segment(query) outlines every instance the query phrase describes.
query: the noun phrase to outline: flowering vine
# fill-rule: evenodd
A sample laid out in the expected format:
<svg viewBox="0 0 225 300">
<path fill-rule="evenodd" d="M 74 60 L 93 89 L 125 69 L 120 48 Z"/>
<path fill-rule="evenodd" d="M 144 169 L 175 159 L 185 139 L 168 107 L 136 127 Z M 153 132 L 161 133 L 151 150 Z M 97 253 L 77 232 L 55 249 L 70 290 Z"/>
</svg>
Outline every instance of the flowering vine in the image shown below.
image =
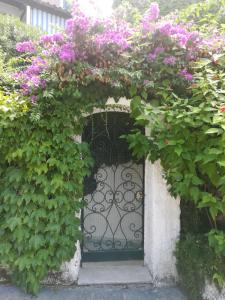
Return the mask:
<svg viewBox="0 0 225 300">
<path fill-rule="evenodd" d="M 116 90 L 125 93 L 123 88 L 129 89 L 132 85 L 136 85 L 140 91 L 144 89 L 148 95 L 154 96 L 154 91 L 144 83 L 149 80 L 154 85 L 157 95 L 157 89 L 164 80 L 168 80 L 173 75 L 170 88 L 177 90 L 183 90 L 180 86 L 186 86 L 193 81 L 192 68 L 193 63 L 200 57 L 210 57 L 210 49 L 214 52 L 219 52 L 214 50 L 208 37 L 203 37 L 200 32 L 190 30 L 188 25 L 164 20 L 159 18 L 159 8 L 157 3 L 153 2 L 143 16 L 138 28 L 133 28 L 125 21 L 113 19 L 95 19 L 88 16 L 82 11 L 77 3 L 74 4 L 73 13 L 73 18 L 67 21 L 65 32 L 60 32 L 50 35 L 45 35 L 35 42 L 28 41 L 17 44 L 17 51 L 31 53 L 31 64 L 23 70 L 14 75 L 25 94 L 35 96 L 31 99 L 37 99 L 39 93 L 45 87 L 54 83 L 55 87 L 64 88 L 68 82 L 76 81 L 77 86 L 87 86 L 91 84 L 100 84 L 108 87 L 108 93 Z"/>
<path fill-rule="evenodd" d="M 174 196 L 180 195 L 187 200 L 193 200 L 196 206 L 209 208 L 211 219 L 215 221 L 219 212 L 225 214 L 224 196 L 225 192 L 224 132 L 225 128 L 224 119 L 225 106 L 224 101 L 224 76 L 221 52 L 225 44 L 223 36 L 207 35 L 186 22 L 159 18 L 159 6 L 154 1 L 136 28 L 122 20 L 110 19 L 93 19 L 82 12 L 77 4 L 74 5 L 73 18 L 67 21 L 65 31 L 43 36 L 35 42 L 27 41 L 17 44 L 17 50 L 25 54 L 26 59 L 22 69 L 12 75 L 26 97 L 15 98 L 15 104 L 26 102 L 25 107 L 17 113 L 19 117 L 8 115 L 5 123 L 5 111 L 0 113 L 3 117 L 0 150 L 1 154 L 0 169 L 1 182 L 0 189 L 3 200 L 0 204 L 2 213 L 0 220 L 3 227 L 0 254 L 1 258 L 12 268 L 15 280 L 20 285 L 24 286 L 27 291 L 34 292 L 38 290 L 40 280 L 44 278 L 49 270 L 58 270 L 62 262 L 67 261 L 74 255 L 75 241 L 79 239 L 79 220 L 74 219 L 74 213 L 81 209 L 82 182 L 93 164 L 86 143 L 75 143 L 72 136 L 81 135 L 85 112 L 89 112 L 98 105 L 104 105 L 108 97 L 117 97 L 126 96 L 132 98 L 132 113 L 141 126 L 149 127 L 152 136 L 147 137 L 140 132 L 136 132 L 128 137 L 134 148 L 134 153 L 140 156 L 148 155 L 153 161 L 160 159 L 164 168 L 167 181 Z M 6 98 L 3 105 L 7 105 L 13 100 Z M 32 105 L 28 104 L 25 99 L 29 99 Z"/>
</svg>

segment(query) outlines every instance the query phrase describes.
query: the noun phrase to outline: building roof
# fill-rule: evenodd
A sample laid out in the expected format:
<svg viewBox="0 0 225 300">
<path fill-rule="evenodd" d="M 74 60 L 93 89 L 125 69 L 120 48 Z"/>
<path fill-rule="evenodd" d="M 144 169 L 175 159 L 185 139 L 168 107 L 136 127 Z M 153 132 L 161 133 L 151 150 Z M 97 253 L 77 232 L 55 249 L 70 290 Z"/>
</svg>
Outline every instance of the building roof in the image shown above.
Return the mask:
<svg viewBox="0 0 225 300">
<path fill-rule="evenodd" d="M 42 0 L 42 2 L 45 2 L 51 5 L 58 7 L 63 7 L 60 5 L 61 1 L 59 0 Z"/>
<path fill-rule="evenodd" d="M 59 6 L 59 1 L 49 0 L 28 0 L 26 1 L 32 3 L 29 5 L 39 5 L 46 8 L 46 9 L 50 9 L 61 14 L 65 14 L 66 17 L 71 17 L 71 16 L 70 12 L 63 8 Z M 58 2 L 58 6 L 57 4 Z"/>
<path fill-rule="evenodd" d="M 71 16 L 70 12 L 56 5 L 57 2 L 52 0 L 1 0 L 0 2 L 4 2 L 13 6 L 16 6 L 20 8 L 24 8 L 27 5 L 31 5 L 29 6 L 44 10 L 50 13 L 53 13 L 62 17 L 66 18 L 70 18 Z"/>
</svg>

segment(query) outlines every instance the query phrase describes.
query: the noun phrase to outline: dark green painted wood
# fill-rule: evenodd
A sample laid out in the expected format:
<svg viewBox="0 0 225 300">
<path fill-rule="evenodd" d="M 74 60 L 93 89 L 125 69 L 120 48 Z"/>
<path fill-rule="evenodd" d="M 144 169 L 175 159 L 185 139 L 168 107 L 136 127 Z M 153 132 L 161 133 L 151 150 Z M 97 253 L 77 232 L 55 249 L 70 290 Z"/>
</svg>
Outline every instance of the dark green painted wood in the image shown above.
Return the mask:
<svg viewBox="0 0 225 300">
<path fill-rule="evenodd" d="M 115 261 L 134 260 L 143 260 L 144 256 L 144 252 L 143 250 L 139 251 L 120 251 L 116 250 L 118 251 L 111 251 L 85 252 L 82 253 L 82 262 L 91 262 L 110 261 Z"/>
</svg>

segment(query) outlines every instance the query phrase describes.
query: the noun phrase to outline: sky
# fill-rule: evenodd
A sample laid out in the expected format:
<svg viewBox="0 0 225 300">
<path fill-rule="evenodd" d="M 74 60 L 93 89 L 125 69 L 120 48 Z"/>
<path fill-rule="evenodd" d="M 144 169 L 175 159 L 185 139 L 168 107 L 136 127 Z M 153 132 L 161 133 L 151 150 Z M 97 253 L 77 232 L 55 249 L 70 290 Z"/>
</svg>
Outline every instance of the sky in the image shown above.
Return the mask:
<svg viewBox="0 0 225 300">
<path fill-rule="evenodd" d="M 113 0 L 79 0 L 79 3 L 82 9 L 85 10 L 86 14 L 97 17 L 107 17 L 111 15 L 112 11 L 112 6 Z"/>
</svg>

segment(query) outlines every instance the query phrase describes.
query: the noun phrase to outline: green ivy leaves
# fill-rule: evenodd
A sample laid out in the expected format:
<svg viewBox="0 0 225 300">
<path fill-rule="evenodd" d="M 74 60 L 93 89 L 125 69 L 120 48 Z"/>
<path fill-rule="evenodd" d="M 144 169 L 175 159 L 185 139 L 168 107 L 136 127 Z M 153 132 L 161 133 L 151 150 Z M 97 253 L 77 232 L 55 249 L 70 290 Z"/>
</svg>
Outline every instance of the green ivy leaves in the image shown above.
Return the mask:
<svg viewBox="0 0 225 300">
<path fill-rule="evenodd" d="M 0 243 L 0 262 L 9 266 L 12 272 L 14 282 L 24 288 L 28 292 L 36 294 L 40 286 L 40 282 L 47 274 L 49 270 L 57 270 L 63 262 L 70 260 L 75 253 L 75 242 L 81 238 L 80 227 L 80 220 L 75 217 L 75 213 L 79 211 L 82 206 L 81 201 L 83 190 L 83 180 L 92 165 L 88 145 L 74 142 L 72 136 L 81 133 L 83 118 L 78 108 L 80 106 L 69 102 L 63 103 L 53 95 L 50 100 L 51 108 L 45 98 L 41 99 L 38 106 L 28 110 L 28 106 L 24 100 L 18 101 L 10 101 L 12 95 L 0 94 L 0 106 L 2 102 L 5 109 L 0 109 L 0 122 L 3 129 L 0 133 Z M 33 117 L 38 114 L 38 118 Z M 12 123 L 12 114 L 14 119 Z"/>
<path fill-rule="evenodd" d="M 225 89 L 225 75 L 224 70 L 225 62 L 222 54 L 218 59 L 216 66 L 212 60 L 200 60 L 195 76 L 195 81 L 190 90 L 191 92 L 189 97 L 185 98 L 178 97 L 166 89 L 161 93 L 162 101 L 157 107 L 151 104 L 146 104 L 136 97 L 133 98 L 132 111 L 137 123 L 146 126 L 146 135 L 141 134 L 141 132 L 134 132 L 126 137 L 134 154 L 139 157 L 142 156 L 148 157 L 153 162 L 160 159 L 165 172 L 166 179 L 170 187 L 170 191 L 173 196 L 179 196 L 184 200 L 192 203 L 200 210 L 206 210 L 209 217 L 209 222 L 214 230 L 209 233 L 209 244 L 214 250 L 218 254 L 222 255 L 225 251 L 225 235 L 223 231 L 218 234 L 217 230 L 220 223 L 220 219 L 225 220 L 225 161 L 224 157 L 225 153 Z M 217 279 L 223 277 L 222 274 L 215 273 Z"/>
</svg>

